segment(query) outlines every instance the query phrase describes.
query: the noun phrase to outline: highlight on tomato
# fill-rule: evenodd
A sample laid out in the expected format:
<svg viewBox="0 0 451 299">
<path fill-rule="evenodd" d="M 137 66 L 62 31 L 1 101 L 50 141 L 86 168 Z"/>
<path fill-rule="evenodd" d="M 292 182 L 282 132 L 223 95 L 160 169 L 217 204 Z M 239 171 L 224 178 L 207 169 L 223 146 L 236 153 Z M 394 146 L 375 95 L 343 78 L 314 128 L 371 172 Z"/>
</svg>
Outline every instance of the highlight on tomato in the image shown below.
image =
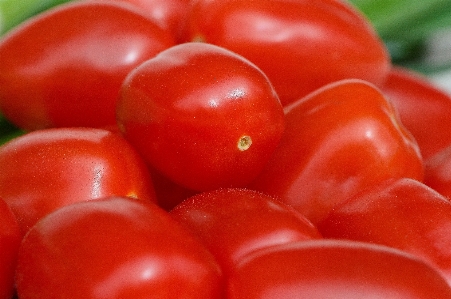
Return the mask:
<svg viewBox="0 0 451 299">
<path fill-rule="evenodd" d="M 315 224 L 324 219 L 333 207 L 365 189 L 373 187 L 390 178 L 408 177 L 422 181 L 424 175 L 423 162 L 417 143 L 412 136 L 404 127 L 398 118 L 394 107 L 373 84 L 357 79 L 349 79 L 332 83 L 316 91 L 285 108 L 286 127 L 281 141 L 264 169 L 249 187 L 279 198 L 283 202 L 292 206 L 303 214 Z"/>
<path fill-rule="evenodd" d="M 32 130 L 53 127 L 86 126 L 100 127 L 116 123 L 115 110 L 120 87 L 127 74 L 144 61 L 154 56 L 161 51 L 176 44 L 171 34 L 157 25 L 153 20 L 143 15 L 131 6 L 111 1 L 73 1 L 55 7 L 35 16 L 7 33 L 0 41 L 0 109 L 5 117 L 21 129 Z"/>
<path fill-rule="evenodd" d="M 93 128 L 54 128 L 34 131 L 14 139 L 0 147 L 0 195 L 11 208 L 18 220 L 23 234 L 27 232 L 37 220 L 61 206 L 76 202 L 91 200 L 113 195 L 137 198 L 146 201 L 156 201 L 151 178 L 145 163 L 132 146 L 121 136 L 106 130 Z"/>
<path fill-rule="evenodd" d="M 378 85 L 383 83 L 391 65 L 389 54 L 385 46 L 366 17 L 346 1 L 336 0 L 280 0 L 276 1 L 270 0 L 251 1 L 247 0 L 194 0 L 187 25 L 190 39 L 196 41 L 202 41 L 224 47 L 247 58 L 261 68 L 273 84 L 284 106 L 331 82 L 349 78 L 359 78 Z"/>
<path fill-rule="evenodd" d="M 244 58 L 226 49 L 214 45 L 194 42 L 181 44 L 170 48 L 145 62 L 131 72 L 123 83 L 117 108 L 118 124 L 124 136 L 138 151 L 151 167 L 178 184 L 195 191 L 205 191 L 223 187 L 243 187 L 256 177 L 270 157 L 281 138 L 284 127 L 284 112 L 278 97 L 272 85 L 264 73 L 256 66 Z"/>
<path fill-rule="evenodd" d="M 22 299 L 41 298 L 55 298 L 78 299 L 83 298 L 98 299 L 102 298 L 117 299 L 132 298 L 136 299 L 159 298 L 176 299 L 180 298 L 193 299 L 216 299 L 223 298 L 223 276 L 220 268 L 211 254 L 196 239 L 180 226 L 164 211 L 155 204 L 124 197 L 110 197 L 94 201 L 80 202 L 63 207 L 49 214 L 36 223 L 24 238 L 19 250 L 16 274 L 16 282 L 18 297 Z"/>
</svg>

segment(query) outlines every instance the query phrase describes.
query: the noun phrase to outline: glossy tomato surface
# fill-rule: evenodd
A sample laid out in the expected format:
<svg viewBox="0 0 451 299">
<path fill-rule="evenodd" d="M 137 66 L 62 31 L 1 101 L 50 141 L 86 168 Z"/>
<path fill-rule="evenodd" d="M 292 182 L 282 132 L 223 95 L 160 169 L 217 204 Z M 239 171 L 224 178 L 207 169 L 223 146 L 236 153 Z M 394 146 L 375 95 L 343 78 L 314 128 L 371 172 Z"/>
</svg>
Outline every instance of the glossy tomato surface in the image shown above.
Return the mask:
<svg viewBox="0 0 451 299">
<path fill-rule="evenodd" d="M 205 43 L 185 43 L 166 50 L 141 65 L 129 74 L 123 84 L 117 110 L 118 123 L 124 135 L 153 168 L 173 181 L 189 189 L 203 191 L 224 187 L 241 187 L 250 182 L 261 170 L 281 138 L 284 126 L 284 116 L 282 107 L 277 95 L 267 77 L 254 65 L 247 60 L 229 50 Z"/>
<path fill-rule="evenodd" d="M 52 127 L 85 126 L 103 126 L 115 123 L 115 108 L 121 83 L 129 72 L 141 63 L 174 44 L 171 34 L 158 26 L 153 21 L 127 6 L 118 3 L 101 1 L 74 1 L 49 10 L 31 19 L 2 37 L 0 44 L 0 109 L 9 120 L 22 129 L 31 130 Z"/>
<path fill-rule="evenodd" d="M 451 127 L 451 97 L 437 88 L 424 77 L 416 72 L 400 67 L 393 67 L 389 73 L 385 82 L 381 87 L 383 92 L 396 108 L 402 122 L 415 138 L 420 148 L 423 158 L 426 160 L 443 149 L 451 145 L 451 130 L 445 129 Z"/>
<path fill-rule="evenodd" d="M 119 135 L 106 130 L 91 128 L 55 128 L 31 132 L 7 143 L 0 147 L 0 195 L 9 205 L 17 217 L 24 234 L 37 220 L 57 208 L 70 203 L 100 198 L 113 195 L 134 197 L 147 201 L 156 201 L 152 183 L 145 163 L 135 150 Z"/>
<path fill-rule="evenodd" d="M 311 240 L 272 247 L 258 251 L 248 256 L 237 268 L 236 272 L 229 277 L 227 299 L 288 299 L 304 298 L 315 299 L 334 299 L 338 298 L 355 299 L 360 298 L 410 299 L 451 298 L 451 289 L 444 278 L 432 267 L 411 255 L 388 247 L 366 243 L 335 240 Z"/>
<path fill-rule="evenodd" d="M 221 189 L 209 192 L 204 192 L 189 198 L 170 211 L 171 216 L 184 226 L 192 231 L 214 255 L 226 273 L 233 272 L 234 267 L 248 254 L 257 250 L 275 245 L 305 240 L 322 238 L 320 234 L 310 221 L 290 207 L 278 201 L 267 195 L 252 190 L 251 189 Z"/>
<path fill-rule="evenodd" d="M 172 220 L 168 214 L 154 204 L 133 199 L 116 197 L 100 200 L 73 204 L 62 208 L 46 216 L 33 227 L 23 240 L 19 253 L 16 280 L 18 295 L 21 299 L 40 298 L 55 299 L 60 298 L 113 299 L 176 298 L 217 299 L 222 295 L 222 274 L 218 265 L 210 253 L 196 240 Z"/>
<path fill-rule="evenodd" d="M 341 238 L 380 244 L 403 250 L 422 258 L 441 270 L 451 285 L 451 233 L 451 202 L 434 190 L 415 180 L 405 178 L 397 180 L 390 180 L 379 187 L 368 190 L 334 208 L 327 218 L 317 226 L 326 238 Z"/>
<path fill-rule="evenodd" d="M 387 50 L 366 18 L 358 11 L 345 1 L 329 0 L 280 0 L 276 1 L 270 0 L 255 1 L 243 0 L 194 0 L 188 26 L 192 40 L 200 40 L 227 48 L 249 59 L 263 70 L 270 79 L 279 95 L 283 105 L 290 103 L 324 85 L 338 80 L 350 78 L 360 78 L 376 84 L 382 83 L 386 76 L 390 65 L 390 60 Z"/>
<path fill-rule="evenodd" d="M 410 133 L 406 131 L 400 122 L 392 105 L 373 84 L 358 79 L 338 81 L 320 89 L 286 108 L 286 128 L 281 142 L 263 171 L 251 185 L 251 187 L 276 197 L 300 211 L 315 224 L 326 216 L 335 205 L 364 190 L 372 187 L 389 178 L 408 177 L 423 180 L 423 162 L 417 145 Z"/>
<path fill-rule="evenodd" d="M 18 250 L 22 239 L 22 236 L 19 225 L 15 216 L 5 201 L 0 198 L 0 299 L 11 299 L 14 291 L 14 278 L 16 266 Z"/>
</svg>

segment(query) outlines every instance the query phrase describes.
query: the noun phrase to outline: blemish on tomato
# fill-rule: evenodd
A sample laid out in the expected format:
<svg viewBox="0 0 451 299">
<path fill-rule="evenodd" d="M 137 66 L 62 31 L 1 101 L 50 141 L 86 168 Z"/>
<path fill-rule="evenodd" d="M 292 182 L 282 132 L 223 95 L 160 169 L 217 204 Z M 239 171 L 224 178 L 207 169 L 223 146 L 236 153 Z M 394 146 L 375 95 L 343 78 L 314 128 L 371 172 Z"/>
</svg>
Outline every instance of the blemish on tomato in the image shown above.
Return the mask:
<svg viewBox="0 0 451 299">
<path fill-rule="evenodd" d="M 246 136 L 242 136 L 239 140 L 237 146 L 240 151 L 244 151 L 249 149 L 252 144 L 252 140 L 250 136 L 244 135 Z"/>
</svg>

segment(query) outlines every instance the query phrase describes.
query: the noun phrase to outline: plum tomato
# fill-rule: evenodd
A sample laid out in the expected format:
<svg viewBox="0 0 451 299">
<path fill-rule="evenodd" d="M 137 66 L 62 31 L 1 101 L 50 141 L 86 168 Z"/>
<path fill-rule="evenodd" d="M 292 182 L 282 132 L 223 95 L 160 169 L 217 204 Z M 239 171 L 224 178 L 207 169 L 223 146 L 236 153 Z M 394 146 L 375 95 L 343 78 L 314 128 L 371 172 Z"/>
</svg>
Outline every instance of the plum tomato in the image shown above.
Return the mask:
<svg viewBox="0 0 451 299">
<path fill-rule="evenodd" d="M 385 82 L 381 87 L 382 91 L 393 104 L 399 113 L 399 116 L 402 122 L 415 138 L 418 144 L 424 161 L 448 146 L 451 146 L 451 130 L 445 128 L 451 128 L 451 97 L 436 87 L 420 74 L 402 67 L 393 67 L 390 71 Z"/>
<path fill-rule="evenodd" d="M 227 289 L 228 299 L 283 299 L 291 298 L 328 299 L 344 298 L 349 299 L 374 298 L 395 299 L 412 299 L 451 298 L 451 289 L 444 278 L 433 268 L 419 259 L 402 251 L 385 246 L 353 241 L 337 240 L 312 240 L 280 245 L 260 250 L 250 254 L 238 265 L 236 271 L 230 275 Z"/>
<path fill-rule="evenodd" d="M 114 0 L 117 1 L 127 2 L 139 8 L 143 14 L 144 14 L 155 20 L 159 26 L 171 32 L 174 38 L 177 43 L 184 42 L 186 34 L 185 31 L 185 24 L 187 20 L 189 10 L 190 0 Z"/>
<path fill-rule="evenodd" d="M 448 147 L 434 155 L 425 161 L 425 170 L 424 183 L 440 193 L 447 198 L 451 200 L 451 146 Z"/>
<path fill-rule="evenodd" d="M 322 238 L 315 226 L 302 215 L 290 207 L 269 196 L 253 190 L 236 188 L 229 188 L 200 193 L 187 199 L 170 211 L 171 216 L 181 224 L 193 232 L 213 254 L 221 265 L 225 273 L 230 273 L 243 257 L 256 250 L 280 244 L 305 240 Z"/>
<path fill-rule="evenodd" d="M 54 7 L 30 19 L 9 32 L 0 40 L 0 110 L 15 125 L 26 130 L 31 130 L 52 127 L 87 126 L 100 127 L 106 125 L 115 124 L 115 109 L 120 87 L 127 74 L 138 65 L 165 49 L 176 44 L 170 32 L 159 27 L 156 23 L 128 5 L 111 1 L 74 1 Z"/>
<path fill-rule="evenodd" d="M 278 97 L 271 83 L 262 71 L 246 59 L 226 49 L 210 44 L 191 42 L 172 47 L 143 63 L 129 74 L 123 83 L 117 109 L 118 124 L 124 136 L 141 154 L 152 167 L 173 181 L 191 190 L 204 191 L 225 187 L 242 187 L 256 177 L 273 152 L 281 138 L 284 127 L 284 112 Z"/>
<path fill-rule="evenodd" d="M 36 223 L 24 238 L 19 250 L 16 277 L 17 292 L 20 299 L 44 298 L 49 299 L 66 298 L 64 299 L 143 299 L 151 298 L 180 299 L 220 299 L 223 293 L 223 277 L 221 269 L 209 251 L 193 236 L 179 225 L 163 210 L 153 203 L 120 197 L 113 197 L 92 201 L 75 203 L 61 208 L 49 214 Z"/>
<path fill-rule="evenodd" d="M 123 137 L 106 130 L 93 128 L 52 128 L 31 132 L 10 141 L 0 147 L 0 195 L 8 204 L 18 219 L 23 234 L 40 218 L 59 207 L 70 203 L 100 198 L 113 195 L 134 197 L 147 201 L 156 201 L 151 178 L 145 163 L 139 155 Z"/>
<path fill-rule="evenodd" d="M 300 100 L 285 108 L 286 126 L 281 142 L 262 172 L 249 187 L 276 197 L 285 203 L 293 206 L 315 224 L 326 216 L 335 205 L 363 190 L 391 178 L 408 177 L 422 181 L 424 173 L 423 162 L 416 142 L 412 136 L 402 125 L 393 106 L 373 84 L 357 79 L 349 79 L 335 82 L 321 88 Z"/>
<path fill-rule="evenodd" d="M 11 299 L 14 292 L 14 278 L 19 247 L 22 239 L 22 236 L 18 222 L 14 214 L 5 201 L 0 198 L 0 299 Z"/>
<path fill-rule="evenodd" d="M 187 27 L 191 40 L 200 40 L 224 47 L 245 57 L 260 67 L 272 82 L 284 106 L 331 82 L 349 78 L 358 78 L 380 85 L 385 78 L 391 64 L 387 49 L 367 19 L 346 1 L 336 0 L 262 0 L 258 1 L 240 0 L 194 0 Z"/>
<path fill-rule="evenodd" d="M 389 180 L 378 187 L 367 190 L 334 208 L 325 220 L 318 224 L 318 228 L 325 238 L 337 238 L 368 242 L 389 246 L 408 252 L 423 259 L 439 269 L 451 285 L 451 225 L 451 202 L 434 190 L 422 183 L 408 178 L 402 178 L 395 180 Z"/>
</svg>

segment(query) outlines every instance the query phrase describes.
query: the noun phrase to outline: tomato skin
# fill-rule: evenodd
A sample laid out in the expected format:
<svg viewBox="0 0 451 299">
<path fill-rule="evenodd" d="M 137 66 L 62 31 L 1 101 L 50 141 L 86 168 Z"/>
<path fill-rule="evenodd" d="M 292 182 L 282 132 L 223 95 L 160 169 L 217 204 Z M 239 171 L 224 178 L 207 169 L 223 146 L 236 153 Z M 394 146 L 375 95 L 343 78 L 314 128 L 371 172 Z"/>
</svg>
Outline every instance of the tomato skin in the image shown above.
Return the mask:
<svg viewBox="0 0 451 299">
<path fill-rule="evenodd" d="M 147 201 L 156 201 L 152 183 L 145 163 L 135 150 L 119 135 L 106 130 L 91 128 L 54 128 L 35 131 L 14 139 L 0 147 L 0 195 L 9 205 L 18 219 L 23 234 L 40 218 L 59 207 L 75 202 L 101 198 L 114 195 L 135 197 Z"/>
<path fill-rule="evenodd" d="M 449 245 L 451 241 L 451 202 L 434 190 L 419 182 L 411 179 L 403 178 L 396 180 L 390 180 L 378 187 L 366 191 L 340 205 L 336 206 L 325 220 L 318 224 L 319 229 L 326 238 L 340 238 L 375 243 L 397 248 L 418 256 L 441 270 L 451 286 L 451 249 Z"/>
<path fill-rule="evenodd" d="M 369 83 L 355 79 L 336 82 L 322 88 L 285 108 L 286 124 L 284 135 L 278 147 L 263 171 L 249 187 L 277 197 L 283 202 L 293 206 L 315 224 L 322 220 L 334 206 L 363 190 L 391 178 L 408 177 L 419 180 L 423 180 L 423 162 L 417 145 L 410 133 L 405 130 L 397 117 L 396 112 L 390 102 L 386 100 L 379 90 Z"/>
<path fill-rule="evenodd" d="M 14 276 L 16 267 L 18 251 L 22 237 L 17 219 L 5 201 L 0 198 L 0 248 L 1 252 L 0 259 L 0 299 L 11 299 L 14 292 Z"/>
<path fill-rule="evenodd" d="M 18 296 L 22 299 L 37 298 L 80 298 L 93 299 L 108 298 L 112 299 L 169 298 L 189 298 L 210 299 L 221 298 L 223 285 L 221 270 L 212 256 L 198 241 L 182 228 L 165 212 L 155 204 L 128 198 L 115 197 L 101 200 L 77 203 L 62 208 L 41 219 L 24 238 L 19 253 L 16 280 Z"/>
<path fill-rule="evenodd" d="M 289 207 L 267 195 L 248 189 L 230 188 L 232 189 L 222 189 L 201 193 L 187 199 L 170 211 L 170 215 L 181 224 L 193 232 L 214 255 L 222 267 L 225 273 L 230 273 L 243 257 L 254 251 L 271 246 L 292 242 L 322 238 L 317 229 L 305 217 Z"/>
<path fill-rule="evenodd" d="M 425 172 L 424 183 L 440 193 L 441 194 L 451 200 L 451 175 L 450 177 L 451 169 L 451 145 L 431 157 L 425 162 Z"/>
<path fill-rule="evenodd" d="M 451 298 L 451 289 L 442 276 L 433 268 L 415 257 L 388 247 L 366 243 L 330 239 L 328 240 L 313 240 L 281 245 L 261 250 L 249 255 L 237 268 L 236 272 L 230 276 L 228 286 L 228 299 L 252 299 L 263 298 L 267 299 L 296 298 L 322 299 L 345 298 L 383 298 L 390 299 Z"/>
<path fill-rule="evenodd" d="M 451 145 L 451 130 L 443 129 L 451 127 L 451 97 L 434 86 L 424 77 L 413 71 L 400 67 L 392 67 L 381 89 L 386 96 L 390 99 L 398 111 L 402 122 L 415 138 L 420 148 L 423 158 L 426 160 L 445 148 Z"/>
<path fill-rule="evenodd" d="M 213 45 L 201 43 L 185 43 L 166 50 L 144 63 L 129 74 L 123 84 L 117 110 L 118 122 L 124 135 L 153 168 L 176 183 L 195 191 L 213 190 L 222 187 L 242 187 L 251 181 L 261 170 L 281 138 L 284 126 L 284 116 L 282 107 L 276 93 L 266 76 L 254 65 L 245 59 L 225 49 Z"/>
<path fill-rule="evenodd" d="M 157 26 L 153 21 L 127 6 L 117 3 L 101 1 L 74 1 L 49 10 L 31 19 L 13 30 L 3 37 L 0 43 L 0 109 L 9 120 L 22 129 L 31 130 L 53 127 L 88 126 L 99 127 L 116 123 L 115 110 L 119 89 L 126 75 L 139 64 L 174 44 L 171 34 Z"/>
<path fill-rule="evenodd" d="M 156 21 L 161 27 L 170 31 L 174 37 L 176 42 L 180 43 L 185 41 L 185 22 L 186 24 L 189 8 L 190 0 L 151 0 L 153 1 L 145 0 L 115 0 L 129 3 L 139 8 L 145 14 Z"/>
<path fill-rule="evenodd" d="M 344 1 L 328 0 L 277 0 L 254 1 L 242 0 L 195 0 L 193 4 L 192 12 L 187 26 L 192 40 L 200 40 L 227 48 L 245 57 L 262 69 L 272 82 L 284 106 L 331 82 L 349 78 L 358 78 L 380 85 L 386 77 L 390 64 L 389 54 L 384 45 L 365 17 Z"/>
</svg>

